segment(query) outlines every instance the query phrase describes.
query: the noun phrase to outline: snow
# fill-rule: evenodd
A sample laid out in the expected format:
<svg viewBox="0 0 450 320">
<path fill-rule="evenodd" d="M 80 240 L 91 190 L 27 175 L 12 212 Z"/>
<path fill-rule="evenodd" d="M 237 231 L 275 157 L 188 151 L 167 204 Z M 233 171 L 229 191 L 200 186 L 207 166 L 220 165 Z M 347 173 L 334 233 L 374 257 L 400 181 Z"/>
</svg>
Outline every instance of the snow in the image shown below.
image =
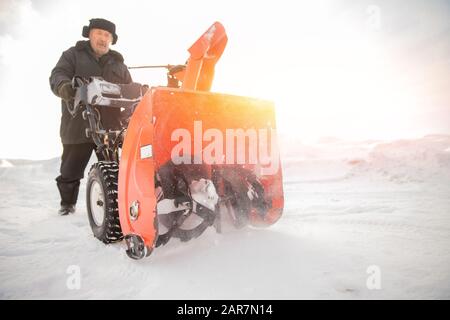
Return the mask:
<svg viewBox="0 0 450 320">
<path fill-rule="evenodd" d="M 45 299 L 130 299 L 392 299 L 450 299 L 450 135 L 433 135 L 418 139 L 391 141 L 347 141 L 326 137 L 311 145 L 281 136 L 282 161 L 284 174 L 285 208 L 283 217 L 273 226 L 267 229 L 246 228 L 218 234 L 212 228 L 197 239 L 187 243 L 172 241 L 166 246 L 158 249 L 148 258 L 138 261 L 131 260 L 125 255 L 123 243 L 105 246 L 92 236 L 86 214 L 84 183 L 80 194 L 77 213 L 62 218 L 56 214 L 59 201 L 54 179 L 58 172 L 59 158 L 43 161 L 0 160 L 0 299 L 32 298 Z M 68 287 L 72 266 L 80 268 L 80 288 Z M 368 286 L 373 266 L 380 271 L 380 289 Z"/>
<path fill-rule="evenodd" d="M 8 161 L 3 159 L 2 159 L 0 163 L 0 168 L 6 168 L 14 166 Z"/>
</svg>

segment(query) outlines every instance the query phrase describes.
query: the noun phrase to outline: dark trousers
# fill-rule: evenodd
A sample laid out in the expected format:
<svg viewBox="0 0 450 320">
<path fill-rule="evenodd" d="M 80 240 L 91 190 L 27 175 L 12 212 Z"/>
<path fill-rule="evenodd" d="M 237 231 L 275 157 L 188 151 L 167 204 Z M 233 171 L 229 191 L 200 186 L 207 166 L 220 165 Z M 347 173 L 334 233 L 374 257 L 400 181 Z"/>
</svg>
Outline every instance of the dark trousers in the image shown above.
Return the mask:
<svg viewBox="0 0 450 320">
<path fill-rule="evenodd" d="M 61 205 L 74 205 L 77 201 L 79 191 L 80 181 L 84 176 L 84 172 L 91 156 L 93 150 L 96 150 L 96 145 L 93 143 L 85 143 L 81 144 L 63 144 L 63 152 L 61 159 L 60 175 L 56 179 L 57 185 L 61 198 Z M 99 161 L 103 160 L 103 156 L 96 153 Z"/>
</svg>

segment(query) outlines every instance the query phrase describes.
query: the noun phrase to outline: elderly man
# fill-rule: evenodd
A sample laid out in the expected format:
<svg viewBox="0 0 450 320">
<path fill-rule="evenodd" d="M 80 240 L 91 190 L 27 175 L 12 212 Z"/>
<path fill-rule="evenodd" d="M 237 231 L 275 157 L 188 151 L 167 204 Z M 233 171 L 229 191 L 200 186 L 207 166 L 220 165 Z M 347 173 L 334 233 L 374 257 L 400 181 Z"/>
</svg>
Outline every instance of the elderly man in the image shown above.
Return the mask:
<svg viewBox="0 0 450 320">
<path fill-rule="evenodd" d="M 101 76 L 107 81 L 115 83 L 131 83 L 132 79 L 121 54 L 116 51 L 110 49 L 110 45 L 116 43 L 118 38 L 115 28 L 115 24 L 105 19 L 91 19 L 89 26 L 84 26 L 82 36 L 90 39 L 86 41 L 78 41 L 76 45 L 63 52 L 63 53 L 50 75 L 50 86 L 53 93 L 62 99 L 61 104 L 62 115 L 60 129 L 60 133 L 63 149 L 61 160 L 60 174 L 56 179 L 61 198 L 59 214 L 64 215 L 75 212 L 75 207 L 77 200 L 80 182 L 84 175 L 85 169 L 92 153 L 97 148 L 92 140 L 85 135 L 86 122 L 79 113 L 76 117 L 72 117 L 66 106 L 74 97 L 74 91 L 70 82 L 74 76 L 88 77 L 93 76 Z M 113 109 L 109 116 L 118 116 L 113 113 L 121 111 Z M 101 160 L 101 154 L 96 155 Z"/>
</svg>

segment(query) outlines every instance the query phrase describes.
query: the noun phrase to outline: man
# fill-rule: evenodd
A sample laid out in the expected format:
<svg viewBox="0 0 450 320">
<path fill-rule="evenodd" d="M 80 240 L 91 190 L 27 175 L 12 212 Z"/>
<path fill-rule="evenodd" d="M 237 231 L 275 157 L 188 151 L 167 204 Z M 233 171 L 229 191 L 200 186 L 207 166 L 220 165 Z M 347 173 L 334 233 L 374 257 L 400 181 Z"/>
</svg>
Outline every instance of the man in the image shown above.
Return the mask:
<svg viewBox="0 0 450 320">
<path fill-rule="evenodd" d="M 63 149 L 61 160 L 60 174 L 56 179 L 61 198 L 59 214 L 64 215 L 75 212 L 75 206 L 77 201 L 80 181 L 84 176 L 84 172 L 92 152 L 96 147 L 92 140 L 84 135 L 87 124 L 80 113 L 74 117 L 68 112 L 66 104 L 70 103 L 75 93 L 71 83 L 73 76 L 79 76 L 87 78 L 91 76 L 101 76 L 107 81 L 115 83 L 132 83 L 130 74 L 121 54 L 109 48 L 111 44 L 116 44 L 118 37 L 115 29 L 115 24 L 105 19 L 91 19 L 89 26 L 84 26 L 82 36 L 90 39 L 86 41 L 78 41 L 76 45 L 63 52 L 63 53 L 50 75 L 50 86 L 53 93 L 62 99 L 61 103 L 62 115 L 60 129 L 60 133 Z M 118 116 L 113 113 L 121 110 L 110 110 L 109 115 Z M 101 154 L 97 154 L 98 159 L 102 160 Z"/>
</svg>

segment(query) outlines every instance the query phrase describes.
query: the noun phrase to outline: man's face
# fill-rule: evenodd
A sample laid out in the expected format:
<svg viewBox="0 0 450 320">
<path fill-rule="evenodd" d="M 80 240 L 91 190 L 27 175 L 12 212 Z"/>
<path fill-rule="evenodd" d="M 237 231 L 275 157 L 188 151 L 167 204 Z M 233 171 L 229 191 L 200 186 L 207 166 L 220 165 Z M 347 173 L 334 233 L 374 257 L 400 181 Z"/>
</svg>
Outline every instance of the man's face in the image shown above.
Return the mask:
<svg viewBox="0 0 450 320">
<path fill-rule="evenodd" d="M 113 41 L 113 37 L 111 33 L 105 30 L 94 28 L 90 30 L 89 37 L 91 46 L 93 50 L 97 57 L 99 57 L 105 54 L 109 51 L 109 47 Z"/>
</svg>

